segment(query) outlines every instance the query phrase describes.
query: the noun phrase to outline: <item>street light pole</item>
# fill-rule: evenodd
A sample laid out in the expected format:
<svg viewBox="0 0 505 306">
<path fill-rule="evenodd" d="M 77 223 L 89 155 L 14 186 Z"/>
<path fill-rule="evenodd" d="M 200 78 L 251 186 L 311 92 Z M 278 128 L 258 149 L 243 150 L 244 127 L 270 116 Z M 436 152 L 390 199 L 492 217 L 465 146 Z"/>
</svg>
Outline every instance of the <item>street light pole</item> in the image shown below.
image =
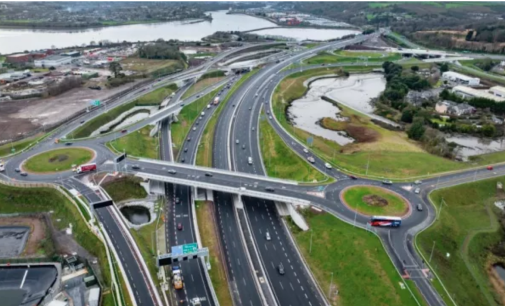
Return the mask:
<svg viewBox="0 0 505 306">
<path fill-rule="evenodd" d="M 430 264 L 431 262 L 431 261 L 435 245 L 435 241 L 433 241 L 433 244 L 429 260 Z"/>
<path fill-rule="evenodd" d="M 311 228 L 310 244 L 309 249 L 309 254 L 311 254 L 312 246 L 312 244 L 313 232 Z"/>
<path fill-rule="evenodd" d="M 331 277 L 329 289 L 329 295 L 328 293 L 329 299 L 331 299 L 331 292 L 332 284 L 333 276 L 333 272 L 331 272 Z"/>
<path fill-rule="evenodd" d="M 368 175 L 369 163 L 370 154 L 368 154 L 368 157 L 366 171 L 366 177 Z"/>
</svg>

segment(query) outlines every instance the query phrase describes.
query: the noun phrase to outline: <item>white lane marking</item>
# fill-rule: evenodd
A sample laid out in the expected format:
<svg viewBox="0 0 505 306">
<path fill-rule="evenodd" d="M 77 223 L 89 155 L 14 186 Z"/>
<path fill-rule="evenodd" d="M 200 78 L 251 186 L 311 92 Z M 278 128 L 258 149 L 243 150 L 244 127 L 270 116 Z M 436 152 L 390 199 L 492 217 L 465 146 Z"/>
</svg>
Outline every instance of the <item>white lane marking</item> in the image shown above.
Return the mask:
<svg viewBox="0 0 505 306">
<path fill-rule="evenodd" d="M 28 273 L 28 269 L 26 270 L 25 271 L 21 284 L 19 288 L 21 289 L 23 286 L 26 279 Z"/>
</svg>

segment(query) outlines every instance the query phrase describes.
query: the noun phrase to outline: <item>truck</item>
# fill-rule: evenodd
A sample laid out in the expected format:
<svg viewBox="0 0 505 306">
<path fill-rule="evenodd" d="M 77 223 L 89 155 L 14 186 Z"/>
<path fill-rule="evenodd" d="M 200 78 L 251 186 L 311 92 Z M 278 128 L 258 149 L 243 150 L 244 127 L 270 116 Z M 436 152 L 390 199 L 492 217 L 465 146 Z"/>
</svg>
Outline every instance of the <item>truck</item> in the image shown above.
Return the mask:
<svg viewBox="0 0 505 306">
<path fill-rule="evenodd" d="M 89 163 L 91 164 L 86 164 L 78 166 L 75 171 L 79 174 L 82 173 L 90 172 L 92 171 L 96 171 L 97 167 L 96 163 Z"/>
<path fill-rule="evenodd" d="M 215 97 L 213 104 L 216 105 L 220 104 L 219 103 L 220 97 Z"/>
<path fill-rule="evenodd" d="M 175 266 L 175 264 L 172 268 L 172 272 L 173 276 L 172 281 L 174 288 L 178 290 L 183 288 L 183 281 L 182 272 L 179 266 Z"/>
</svg>

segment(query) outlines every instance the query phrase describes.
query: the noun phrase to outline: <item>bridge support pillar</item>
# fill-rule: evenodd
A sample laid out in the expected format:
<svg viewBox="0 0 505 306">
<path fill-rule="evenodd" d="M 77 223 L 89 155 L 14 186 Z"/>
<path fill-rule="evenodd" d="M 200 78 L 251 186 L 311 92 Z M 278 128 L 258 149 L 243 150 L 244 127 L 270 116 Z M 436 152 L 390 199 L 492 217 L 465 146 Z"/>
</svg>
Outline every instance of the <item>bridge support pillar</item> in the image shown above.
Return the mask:
<svg viewBox="0 0 505 306">
<path fill-rule="evenodd" d="M 280 216 L 287 216 L 289 215 L 293 221 L 301 230 L 306 231 L 310 228 L 309 227 L 303 216 L 297 211 L 294 204 L 290 203 L 279 202 L 275 202 L 277 210 Z"/>
</svg>

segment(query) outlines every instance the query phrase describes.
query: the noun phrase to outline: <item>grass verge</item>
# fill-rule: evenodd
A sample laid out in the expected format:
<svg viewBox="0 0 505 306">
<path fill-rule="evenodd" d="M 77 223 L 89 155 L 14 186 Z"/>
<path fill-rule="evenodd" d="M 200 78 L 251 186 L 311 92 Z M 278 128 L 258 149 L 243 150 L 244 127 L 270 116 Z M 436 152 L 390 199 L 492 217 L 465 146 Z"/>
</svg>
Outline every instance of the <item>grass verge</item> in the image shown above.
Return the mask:
<svg viewBox="0 0 505 306">
<path fill-rule="evenodd" d="M 300 230 L 293 224 L 289 225 L 302 254 L 331 305 L 418 305 L 407 289 L 402 289 L 403 282 L 384 249 L 380 241 L 374 234 L 354 227 L 341 221 L 329 214 L 315 214 L 309 211 L 303 212 L 311 230 L 304 232 Z M 332 278 L 331 296 L 329 290 Z M 310 252 L 311 239 L 312 247 Z"/>
<path fill-rule="evenodd" d="M 317 170 L 290 149 L 277 134 L 276 132 L 270 124 L 264 113 L 260 115 L 259 131 L 260 133 L 260 147 L 264 165 L 268 176 L 293 180 L 301 182 L 316 182 L 325 181 L 329 179 L 326 175 Z M 261 161 L 255 161 L 258 163 Z"/>
<path fill-rule="evenodd" d="M 197 93 L 202 91 L 207 88 L 217 83 L 222 80 L 225 76 L 216 76 L 218 77 L 213 77 L 201 79 L 194 84 L 185 92 L 181 98 L 181 99 L 185 99 Z"/>
<path fill-rule="evenodd" d="M 480 305 L 500 305 L 502 300 L 492 284 L 491 277 L 492 265 L 497 262 L 505 263 L 505 256 L 495 255 L 492 250 L 504 240 L 504 234 L 497 219 L 496 209 L 493 204 L 495 201 L 505 199 L 505 193 L 497 188 L 497 182 L 505 182 L 505 177 L 491 179 L 459 185 L 434 191 L 430 195 L 431 202 L 438 207 L 439 215 L 437 221 L 429 228 L 417 236 L 416 243 L 426 259 L 431 258 L 431 265 L 441 279 L 456 303 L 461 306 Z M 452 305 L 445 291 L 441 286 L 435 286 L 448 305 Z"/>
<path fill-rule="evenodd" d="M 384 52 L 385 53 L 371 52 L 354 52 L 348 51 L 340 50 L 333 53 L 325 52 L 308 59 L 305 62 L 310 65 L 325 64 L 345 62 L 362 62 L 365 57 L 369 62 L 374 62 L 395 61 L 401 59 L 401 55 L 400 54 Z"/>
<path fill-rule="evenodd" d="M 11 143 L 7 143 L 0 146 L 0 157 L 7 156 L 14 153 L 18 152 L 28 147 L 29 146 L 33 143 L 40 141 L 40 140 L 46 136 L 42 133 L 37 134 L 37 135 L 17 141 Z"/>
<path fill-rule="evenodd" d="M 20 188 L 8 186 L 0 184 L 0 210 L 2 214 L 23 213 L 47 213 L 52 212 L 50 216 L 55 229 L 61 231 L 68 227 L 72 223 L 73 231 L 72 238 L 91 254 L 97 258 L 99 263 L 104 285 L 109 289 L 111 284 L 111 277 L 105 248 L 102 243 L 89 229 L 85 223 L 78 210 L 65 196 L 56 190 L 49 188 Z"/>
<path fill-rule="evenodd" d="M 108 142 L 107 145 L 113 152 L 126 152 L 130 156 L 158 159 L 158 137 L 150 137 L 150 132 L 155 127 L 151 125 L 142 128 L 136 132 L 127 135 L 117 139 L 113 141 Z"/>
<path fill-rule="evenodd" d="M 130 199 L 142 199 L 147 197 L 147 193 L 144 188 L 140 184 L 142 179 L 130 176 L 123 176 L 112 181 L 106 182 L 102 184 L 103 187 L 110 196 L 114 202 L 118 203 L 118 202 Z"/>
<path fill-rule="evenodd" d="M 227 276 L 225 270 L 225 263 L 221 261 L 223 257 L 221 253 L 221 249 L 218 241 L 219 237 L 217 229 L 215 225 L 214 214 L 212 210 L 212 203 L 207 203 L 204 201 L 195 201 L 196 208 L 197 220 L 203 246 L 208 247 L 209 249 L 211 269 L 208 271 L 220 305 L 225 306 L 232 306 L 233 304 L 228 284 Z"/>
<path fill-rule="evenodd" d="M 130 110 L 136 106 L 155 106 L 161 104 L 163 100 L 174 92 L 177 88 L 176 84 L 171 84 L 157 89 L 131 102 L 120 105 L 86 122 L 74 130 L 70 135 L 71 138 L 83 138 L 88 137 L 95 131 L 104 125 L 114 120 L 122 114 Z"/>
<path fill-rule="evenodd" d="M 222 86 L 201 97 L 189 105 L 185 106 L 181 111 L 177 117 L 179 122 L 171 124 L 171 130 L 172 142 L 174 145 L 173 152 L 174 150 L 174 156 L 177 156 L 181 148 L 186 137 L 192 126 L 195 121 L 206 108 L 206 106 L 212 102 L 212 98 L 224 87 Z"/>
<path fill-rule="evenodd" d="M 248 79 L 260 70 L 253 70 L 243 76 L 238 82 L 234 84 L 228 92 L 225 98 L 219 103 L 218 107 L 208 122 L 203 134 L 200 142 L 200 146 L 197 153 L 196 165 L 203 166 L 212 167 L 212 152 L 214 137 L 214 133 L 216 126 L 218 120 L 225 106 L 228 102 L 237 89 Z"/>
<path fill-rule="evenodd" d="M 89 162 L 93 159 L 94 155 L 92 150 L 81 148 L 64 148 L 53 150 L 38 154 L 26 160 L 22 167 L 29 172 L 39 173 L 50 172 L 56 172 L 70 170 L 73 165 L 81 165 Z"/>
<path fill-rule="evenodd" d="M 346 189 L 343 195 L 345 202 L 353 209 L 358 211 L 359 213 L 372 216 L 373 215 L 380 215 L 403 216 L 408 210 L 408 204 L 400 196 L 380 187 L 364 186 L 357 186 Z M 369 197 L 372 196 L 376 196 L 386 201 L 381 203 L 379 199 L 374 200 Z"/>
</svg>

